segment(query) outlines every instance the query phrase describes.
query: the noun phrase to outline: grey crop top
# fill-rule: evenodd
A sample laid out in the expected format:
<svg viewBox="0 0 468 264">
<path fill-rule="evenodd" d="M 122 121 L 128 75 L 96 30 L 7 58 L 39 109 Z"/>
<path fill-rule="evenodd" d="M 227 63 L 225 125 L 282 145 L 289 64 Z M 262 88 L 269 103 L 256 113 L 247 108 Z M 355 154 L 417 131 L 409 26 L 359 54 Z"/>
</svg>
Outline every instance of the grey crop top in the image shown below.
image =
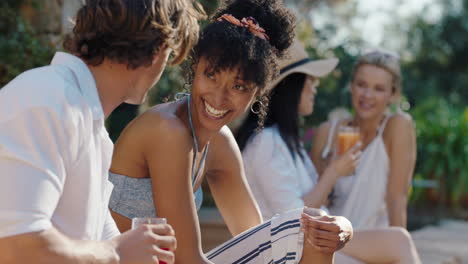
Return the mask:
<svg viewBox="0 0 468 264">
<path fill-rule="evenodd" d="M 152 190 L 151 178 L 134 178 L 109 172 L 109 180 L 115 185 L 110 199 L 109 206 L 111 210 L 128 218 L 141 217 L 157 217 L 156 210 L 154 206 Z M 190 100 L 190 94 L 182 94 L 187 96 L 189 121 L 194 143 L 195 152 L 192 165 L 192 186 L 193 188 L 201 173 L 201 168 L 203 167 L 209 147 L 209 142 L 206 147 L 199 165 L 197 171 L 195 171 L 195 163 L 197 154 L 199 150 L 191 115 Z M 203 200 L 203 193 L 201 188 L 198 188 L 194 193 L 195 202 L 197 210 L 200 208 Z"/>
</svg>

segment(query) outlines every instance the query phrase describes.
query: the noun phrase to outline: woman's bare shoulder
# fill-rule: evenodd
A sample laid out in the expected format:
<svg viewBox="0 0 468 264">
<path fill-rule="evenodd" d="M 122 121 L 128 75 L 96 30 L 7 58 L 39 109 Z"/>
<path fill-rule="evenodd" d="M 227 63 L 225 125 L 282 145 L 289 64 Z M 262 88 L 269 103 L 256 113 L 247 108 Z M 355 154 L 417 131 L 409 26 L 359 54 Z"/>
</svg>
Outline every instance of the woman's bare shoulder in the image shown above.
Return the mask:
<svg viewBox="0 0 468 264">
<path fill-rule="evenodd" d="M 214 135 L 210 141 L 210 153 L 212 157 L 216 157 L 216 159 L 232 155 L 234 153 L 240 153 L 237 143 L 234 136 L 229 127 L 225 126 L 220 129 L 220 131 Z"/>
<path fill-rule="evenodd" d="M 328 120 L 320 124 L 317 129 L 317 134 L 320 135 L 326 135 L 327 138 L 333 124 L 337 122 L 338 122 L 338 125 L 346 125 L 346 124 L 351 122 L 351 118 L 344 118 L 346 119 L 334 120 Z M 336 133 L 336 130 L 335 131 Z"/>
<path fill-rule="evenodd" d="M 402 133 L 415 130 L 414 129 L 414 123 L 413 119 L 409 113 L 403 112 L 400 112 L 393 114 L 389 117 L 387 125 L 385 129 L 385 133 L 387 134 Z"/>
<path fill-rule="evenodd" d="M 313 146 L 319 147 L 321 149 L 325 147 L 332 125 L 332 121 L 328 120 L 320 124 L 317 128 L 315 133 L 314 134 L 313 142 Z"/>
<path fill-rule="evenodd" d="M 223 126 L 219 131 L 219 132 L 215 134 L 211 141 L 219 145 L 228 145 L 234 143 L 236 143 L 235 138 L 232 132 L 228 126 Z"/>
<path fill-rule="evenodd" d="M 317 128 L 317 131 L 315 132 L 323 134 L 326 133 L 327 135 L 329 131 L 331 126 L 331 122 L 329 121 L 324 121 L 326 122 L 322 122 Z"/>
<path fill-rule="evenodd" d="M 174 107 L 168 104 L 164 104 L 160 105 L 157 105 L 144 112 L 132 121 L 124 130 L 121 136 L 122 140 L 132 140 L 135 144 L 142 143 L 139 145 L 143 146 L 155 144 L 163 144 L 181 141 L 181 143 L 190 141 L 191 135 L 184 123 L 176 114 Z"/>
<path fill-rule="evenodd" d="M 242 156 L 234 136 L 231 131 L 227 126 L 224 126 L 219 132 L 214 135 L 210 141 L 210 149 L 208 155 L 207 163 L 211 171 L 216 170 L 222 170 L 230 168 L 234 165 L 238 165 L 239 162 L 241 162 Z"/>
<path fill-rule="evenodd" d="M 393 146 L 394 146 L 398 149 L 414 148 L 416 135 L 414 122 L 410 114 L 403 112 L 397 113 L 390 116 L 387 124 L 383 132 L 383 138 L 387 146 L 389 151 L 391 151 Z"/>
<path fill-rule="evenodd" d="M 190 135 L 183 123 L 177 116 L 166 108 L 158 105 L 141 114 L 128 124 L 122 132 L 114 146 L 111 171 L 125 175 L 130 175 L 136 177 L 148 177 L 148 160 L 154 156 L 161 156 L 161 152 L 165 155 L 169 152 L 180 150 L 180 152 L 187 151 L 190 147 Z"/>
<path fill-rule="evenodd" d="M 399 113 L 392 114 L 389 118 L 389 123 L 392 122 L 407 122 L 411 123 L 413 122 L 413 118 L 412 117 L 409 113 L 405 112 L 397 112 Z"/>
<path fill-rule="evenodd" d="M 322 123 L 317 127 L 313 136 L 312 144 L 312 148 L 309 153 L 312 159 L 314 160 L 318 159 L 321 155 L 322 150 L 324 149 L 326 144 L 331 125 L 331 121 L 327 121 Z"/>
</svg>

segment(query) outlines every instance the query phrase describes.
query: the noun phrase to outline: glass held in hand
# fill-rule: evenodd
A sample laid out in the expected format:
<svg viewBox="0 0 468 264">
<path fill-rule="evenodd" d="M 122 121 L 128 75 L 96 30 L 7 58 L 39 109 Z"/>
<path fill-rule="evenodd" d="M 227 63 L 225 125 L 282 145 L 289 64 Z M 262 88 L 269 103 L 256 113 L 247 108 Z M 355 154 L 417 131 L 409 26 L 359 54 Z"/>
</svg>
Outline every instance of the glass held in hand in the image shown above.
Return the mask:
<svg viewBox="0 0 468 264">
<path fill-rule="evenodd" d="M 135 229 L 144 224 L 167 224 L 167 222 L 166 218 L 148 217 L 135 217 L 137 218 L 132 218 L 132 224 L 131 228 L 134 229 Z M 167 264 L 166 262 L 160 261 L 158 262 L 161 264 Z M 164 250 L 168 250 L 170 249 L 164 248 L 160 248 Z"/>
<path fill-rule="evenodd" d="M 340 155 L 344 153 L 350 149 L 352 147 L 359 142 L 360 138 L 360 134 L 359 127 L 347 126 L 340 126 L 338 134 L 338 155 Z"/>
<path fill-rule="evenodd" d="M 137 218 L 132 218 L 132 229 L 135 229 L 144 224 L 167 224 L 167 222 L 166 218 L 148 217 L 135 217 Z"/>
</svg>

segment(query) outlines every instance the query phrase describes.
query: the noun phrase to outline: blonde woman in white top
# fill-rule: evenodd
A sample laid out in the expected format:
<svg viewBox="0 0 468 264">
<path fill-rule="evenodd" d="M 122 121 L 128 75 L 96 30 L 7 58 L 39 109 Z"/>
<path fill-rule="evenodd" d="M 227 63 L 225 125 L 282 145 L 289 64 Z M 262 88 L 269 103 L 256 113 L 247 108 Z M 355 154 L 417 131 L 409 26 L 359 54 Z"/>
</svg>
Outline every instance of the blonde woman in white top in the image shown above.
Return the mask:
<svg viewBox="0 0 468 264">
<path fill-rule="evenodd" d="M 323 208 L 332 189 L 338 179 L 353 172 L 361 154 L 358 145 L 332 162 L 322 173 L 320 179 L 299 138 L 298 134 L 300 116 L 306 116 L 312 113 L 318 78 L 327 74 L 333 70 L 337 63 L 336 59 L 313 61 L 309 59 L 304 49 L 299 43 L 295 42 L 290 50 L 289 59 L 280 62 L 281 74 L 272 85 L 273 87 L 265 128 L 259 132 L 255 132 L 257 119 L 255 114 L 250 113 L 238 131 L 236 137 L 241 149 L 247 178 L 253 194 L 258 203 L 264 218 L 267 219 L 276 214 L 295 208 L 305 206 Z M 420 261 L 408 232 L 402 228 L 375 228 L 367 231 L 355 232 L 354 237 L 336 257 L 336 263 L 419 263 Z"/>
<path fill-rule="evenodd" d="M 363 145 L 363 154 L 359 165 L 351 176 L 342 177 L 338 180 L 334 190 L 329 208 L 335 214 L 343 215 L 352 221 L 353 225 L 356 229 L 364 229 L 376 227 L 398 226 L 406 228 L 407 218 L 406 214 L 408 194 L 416 159 L 416 147 L 415 130 L 411 116 L 400 111 L 394 114 L 389 113 L 388 108 L 393 103 L 397 103 L 401 92 L 401 75 L 398 57 L 389 53 L 378 51 L 374 51 L 361 56 L 353 69 L 350 90 L 355 115 L 351 118 L 328 122 L 321 125 L 316 134 L 313 147 L 310 155 L 320 175 L 328 165 L 336 145 L 337 127 L 341 125 L 349 125 L 358 126 L 360 130 L 360 135 Z"/>
</svg>

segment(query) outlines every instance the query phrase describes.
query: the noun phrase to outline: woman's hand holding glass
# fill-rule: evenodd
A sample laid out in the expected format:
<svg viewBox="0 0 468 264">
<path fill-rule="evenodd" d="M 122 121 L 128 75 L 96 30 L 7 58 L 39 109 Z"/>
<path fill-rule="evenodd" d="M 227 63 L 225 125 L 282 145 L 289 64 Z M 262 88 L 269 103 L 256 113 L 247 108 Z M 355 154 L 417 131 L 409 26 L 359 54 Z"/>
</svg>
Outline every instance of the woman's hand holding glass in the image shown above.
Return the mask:
<svg viewBox="0 0 468 264">
<path fill-rule="evenodd" d="M 339 154 L 335 153 L 333 158 L 328 167 L 336 172 L 334 173 L 339 177 L 350 175 L 354 173 L 359 162 L 362 152 L 361 153 L 362 143 L 358 140 L 357 143 L 352 146 L 343 153 Z"/>
<path fill-rule="evenodd" d="M 346 218 L 338 216 L 312 216 L 303 212 L 301 220 L 301 223 L 305 238 L 305 241 L 314 247 L 317 251 L 328 254 L 333 253 L 343 248 L 352 237 L 353 233 L 353 229 L 351 223 Z"/>
</svg>

